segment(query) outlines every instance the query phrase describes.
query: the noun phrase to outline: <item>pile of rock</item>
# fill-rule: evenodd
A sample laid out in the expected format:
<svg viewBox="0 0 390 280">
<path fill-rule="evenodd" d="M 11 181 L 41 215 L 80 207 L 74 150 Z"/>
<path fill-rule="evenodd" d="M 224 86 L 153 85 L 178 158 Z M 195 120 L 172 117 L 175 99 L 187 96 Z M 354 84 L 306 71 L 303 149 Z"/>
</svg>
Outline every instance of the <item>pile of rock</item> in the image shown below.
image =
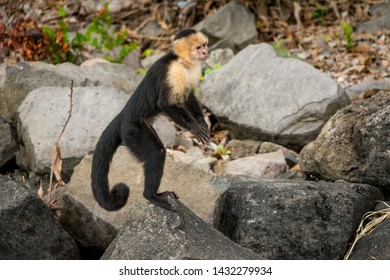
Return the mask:
<svg viewBox="0 0 390 280">
<path fill-rule="evenodd" d="M 144 177 L 141 166 L 123 146 L 118 149 L 111 164 L 109 183 L 126 182 L 131 192 L 128 204 L 118 212 L 108 212 L 99 207 L 92 196 L 90 181 L 92 151 L 104 127 L 121 109 L 142 78 L 130 67 L 107 63 L 79 66 L 64 64 L 53 66 L 41 62 L 23 63 L 17 67 L 0 66 L 0 167 L 6 165 L 18 150 L 16 163 L 31 174 L 42 175 L 49 173 L 54 143 L 68 115 L 70 85 L 73 80 L 72 115 L 60 142 L 66 186 L 57 188 L 45 205 L 38 196 L 30 181 L 18 183 L 0 175 L 0 228 L 4 229 L 0 237 L 0 259 L 74 259 L 81 258 L 134 259 L 339 259 L 343 257 L 364 213 L 373 209 L 378 200 L 383 200 L 390 187 L 390 92 L 382 91 L 370 98 L 353 104 L 345 91 L 325 74 L 299 60 L 279 58 L 269 44 L 248 45 L 222 67 L 206 77 L 201 86 L 201 102 L 228 131 L 223 147 L 225 154 L 217 158 L 206 153 L 181 133 L 165 118 L 160 118 L 153 124 L 167 148 L 180 147 L 178 151 L 169 149 L 160 191 L 175 190 L 181 201 L 171 201 L 178 212 L 172 213 L 149 204 L 142 197 Z M 373 235 L 362 240 L 352 258 L 389 258 L 388 250 L 369 250 L 363 244 L 380 244 L 382 248 L 390 248 L 387 220 Z M 231 54 L 249 43 L 254 35 L 250 28 L 246 34 L 221 34 L 214 30 L 206 30 L 207 23 L 198 27 L 214 39 L 215 47 L 229 47 Z M 230 13 L 230 17 L 216 13 L 209 21 L 227 18 L 235 22 L 247 13 L 244 7 L 231 10 L 232 3 L 218 13 Z M 56 216 L 57 220 L 52 217 L 48 205 Z M 218 149 L 213 142 L 209 149 Z M 245 16 L 247 21 L 252 22 L 252 17 Z"/>
</svg>

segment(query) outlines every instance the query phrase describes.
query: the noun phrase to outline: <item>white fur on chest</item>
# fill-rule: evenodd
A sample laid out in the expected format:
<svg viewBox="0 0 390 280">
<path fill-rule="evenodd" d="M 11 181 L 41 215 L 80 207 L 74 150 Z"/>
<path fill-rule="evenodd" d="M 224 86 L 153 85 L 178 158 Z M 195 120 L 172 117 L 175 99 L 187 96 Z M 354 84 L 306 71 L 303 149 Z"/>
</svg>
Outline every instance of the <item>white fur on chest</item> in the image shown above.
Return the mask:
<svg viewBox="0 0 390 280">
<path fill-rule="evenodd" d="M 199 63 L 195 64 L 192 68 L 187 68 L 179 61 L 175 61 L 170 65 L 168 76 L 168 80 L 172 90 L 170 97 L 171 102 L 183 102 L 191 91 L 193 91 L 198 85 L 200 80 L 201 74 L 201 64 Z"/>
</svg>

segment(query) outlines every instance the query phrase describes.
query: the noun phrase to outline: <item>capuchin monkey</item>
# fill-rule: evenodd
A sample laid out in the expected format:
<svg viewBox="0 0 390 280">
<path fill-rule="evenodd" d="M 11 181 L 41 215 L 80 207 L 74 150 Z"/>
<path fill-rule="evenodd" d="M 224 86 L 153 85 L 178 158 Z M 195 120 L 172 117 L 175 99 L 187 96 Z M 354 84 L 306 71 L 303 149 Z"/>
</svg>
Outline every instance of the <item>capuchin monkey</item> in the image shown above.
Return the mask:
<svg viewBox="0 0 390 280">
<path fill-rule="evenodd" d="M 126 204 L 129 194 L 129 188 L 123 183 L 115 184 L 110 192 L 108 178 L 111 159 L 120 144 L 127 146 L 130 151 L 143 165 L 145 182 L 143 196 L 152 203 L 168 210 L 174 211 L 166 196 L 179 197 L 172 191 L 157 193 L 163 173 L 166 151 L 156 132 L 151 125 L 152 119 L 161 113 L 165 113 L 178 125 L 192 132 L 199 141 L 204 144 L 209 141 L 210 134 L 199 104 L 194 94 L 194 90 L 199 83 L 201 72 L 201 62 L 205 61 L 208 57 L 207 37 L 194 29 L 184 29 L 175 36 L 170 51 L 152 65 L 139 85 L 123 109 L 109 124 L 103 132 L 96 146 L 93 156 L 91 177 L 93 196 L 102 208 L 111 211 L 119 210 Z"/>
</svg>

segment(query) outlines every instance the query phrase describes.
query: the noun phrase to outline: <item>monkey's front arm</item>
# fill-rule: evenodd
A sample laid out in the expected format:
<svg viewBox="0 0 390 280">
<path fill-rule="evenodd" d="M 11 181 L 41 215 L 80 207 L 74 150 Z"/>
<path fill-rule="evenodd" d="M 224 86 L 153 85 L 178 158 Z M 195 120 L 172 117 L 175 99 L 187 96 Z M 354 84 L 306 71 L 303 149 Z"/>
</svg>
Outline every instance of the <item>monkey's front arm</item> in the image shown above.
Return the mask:
<svg viewBox="0 0 390 280">
<path fill-rule="evenodd" d="M 196 120 L 194 116 L 185 107 L 174 105 L 169 105 L 171 106 L 164 107 L 163 110 L 171 119 L 179 125 L 188 130 L 192 132 L 200 142 L 204 144 L 208 142 L 210 137 L 207 125 L 203 125 L 200 121 Z"/>
</svg>

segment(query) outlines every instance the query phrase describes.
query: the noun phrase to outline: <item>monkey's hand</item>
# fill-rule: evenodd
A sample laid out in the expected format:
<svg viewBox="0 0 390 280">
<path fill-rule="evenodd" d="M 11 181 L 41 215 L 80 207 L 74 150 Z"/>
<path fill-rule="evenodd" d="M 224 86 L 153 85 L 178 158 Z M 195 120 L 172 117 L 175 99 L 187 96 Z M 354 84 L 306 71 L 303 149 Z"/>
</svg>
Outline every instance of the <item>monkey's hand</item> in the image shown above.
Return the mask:
<svg viewBox="0 0 390 280">
<path fill-rule="evenodd" d="M 210 133 L 208 128 L 207 125 L 205 126 L 198 126 L 193 132 L 197 139 L 199 141 L 203 144 L 205 144 L 209 142 L 210 138 Z"/>
</svg>

